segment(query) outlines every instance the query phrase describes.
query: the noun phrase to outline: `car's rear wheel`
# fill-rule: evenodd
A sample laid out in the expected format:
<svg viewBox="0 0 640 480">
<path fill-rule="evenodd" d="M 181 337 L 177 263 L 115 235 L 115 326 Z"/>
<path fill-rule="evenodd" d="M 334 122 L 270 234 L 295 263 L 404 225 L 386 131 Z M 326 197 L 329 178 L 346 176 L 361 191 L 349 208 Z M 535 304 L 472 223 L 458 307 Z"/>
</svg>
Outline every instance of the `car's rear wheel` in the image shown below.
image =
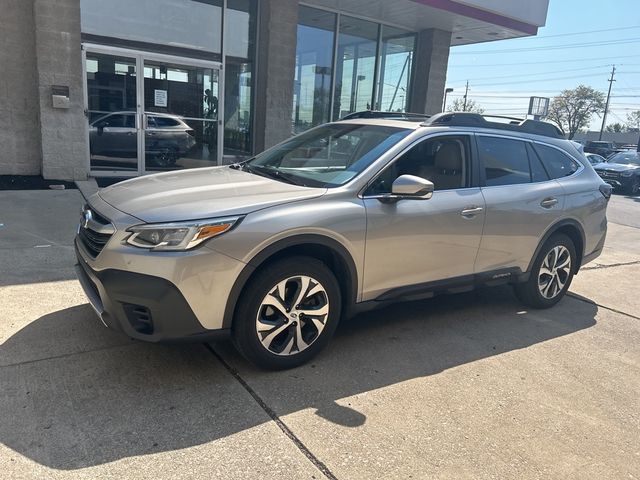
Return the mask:
<svg viewBox="0 0 640 480">
<path fill-rule="evenodd" d="M 255 275 L 246 286 L 240 298 L 232 329 L 233 340 L 240 353 L 257 366 L 270 369 L 284 369 L 294 367 L 306 362 L 319 353 L 329 341 L 334 332 L 340 317 L 341 307 L 341 297 L 337 279 L 325 264 L 314 258 L 298 256 L 270 263 Z"/>
<path fill-rule="evenodd" d="M 526 305 L 533 308 L 550 308 L 560 301 L 570 286 L 575 270 L 576 258 L 575 247 L 571 239 L 563 234 L 553 234 L 544 244 L 534 262 L 530 276 L 527 282 L 515 285 L 515 292 L 519 299 Z"/>
</svg>

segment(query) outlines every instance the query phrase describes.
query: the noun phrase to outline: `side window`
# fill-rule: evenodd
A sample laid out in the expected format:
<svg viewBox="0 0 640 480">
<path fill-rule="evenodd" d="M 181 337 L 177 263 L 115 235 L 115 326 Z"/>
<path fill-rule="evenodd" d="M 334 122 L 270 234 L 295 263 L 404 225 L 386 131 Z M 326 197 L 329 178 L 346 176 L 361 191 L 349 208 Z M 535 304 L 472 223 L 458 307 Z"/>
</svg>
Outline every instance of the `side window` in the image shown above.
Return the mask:
<svg viewBox="0 0 640 480">
<path fill-rule="evenodd" d="M 539 182 L 548 181 L 550 178 L 545 170 L 541 161 L 530 143 L 527 143 L 527 150 L 529 158 L 531 173 L 531 182 Z"/>
<path fill-rule="evenodd" d="M 479 135 L 477 138 L 480 157 L 485 168 L 486 186 L 495 186 L 530 183 L 531 179 L 531 174 L 525 141 L 496 137 L 492 137 Z"/>
<path fill-rule="evenodd" d="M 539 155 L 546 170 L 551 178 L 555 179 L 565 177 L 573 174 L 579 169 L 579 165 L 576 161 L 572 159 L 566 154 L 555 148 L 536 143 L 535 148 Z"/>
<path fill-rule="evenodd" d="M 373 195 L 390 193 L 393 182 L 401 175 L 412 175 L 427 179 L 434 183 L 435 190 L 445 190 L 463 188 L 469 186 L 469 136 L 443 136 L 422 141 L 393 162 L 381 173 L 367 191 L 365 195 Z"/>
<path fill-rule="evenodd" d="M 155 122 L 155 125 L 160 128 L 165 127 L 173 127 L 179 124 L 178 123 L 175 119 L 174 119 L 167 117 L 163 117 L 157 116 L 159 117 L 153 117 Z"/>
</svg>

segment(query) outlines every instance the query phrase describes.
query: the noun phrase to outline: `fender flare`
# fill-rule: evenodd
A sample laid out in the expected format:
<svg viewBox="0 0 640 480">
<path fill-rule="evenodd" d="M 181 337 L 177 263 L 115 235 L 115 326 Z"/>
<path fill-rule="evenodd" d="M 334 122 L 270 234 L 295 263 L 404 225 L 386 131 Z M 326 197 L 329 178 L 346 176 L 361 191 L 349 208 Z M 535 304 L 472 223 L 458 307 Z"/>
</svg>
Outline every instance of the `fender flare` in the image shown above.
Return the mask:
<svg viewBox="0 0 640 480">
<path fill-rule="evenodd" d="M 577 229 L 581 237 L 582 245 L 582 252 L 577 252 L 579 256 L 579 260 L 584 256 L 584 250 L 586 243 L 586 238 L 583 227 L 577 220 L 571 219 L 563 219 L 551 225 L 541 239 L 528 265 L 525 275 L 528 277 L 533 267 L 533 264 L 538 256 L 543 246 L 550 237 L 559 230 L 564 227 L 569 226 Z M 577 261 L 575 272 L 577 273 L 581 262 Z"/>
<path fill-rule="evenodd" d="M 327 236 L 315 234 L 301 234 L 285 238 L 270 244 L 253 257 L 246 265 L 236 279 L 228 296 L 224 311 L 222 328 L 231 328 L 237 303 L 245 286 L 258 267 L 274 255 L 288 248 L 303 245 L 319 245 L 331 249 L 345 264 L 349 273 L 349 298 L 345 299 L 344 305 L 348 306 L 356 302 L 358 290 L 358 275 L 356 265 L 350 253 L 340 242 Z"/>
</svg>

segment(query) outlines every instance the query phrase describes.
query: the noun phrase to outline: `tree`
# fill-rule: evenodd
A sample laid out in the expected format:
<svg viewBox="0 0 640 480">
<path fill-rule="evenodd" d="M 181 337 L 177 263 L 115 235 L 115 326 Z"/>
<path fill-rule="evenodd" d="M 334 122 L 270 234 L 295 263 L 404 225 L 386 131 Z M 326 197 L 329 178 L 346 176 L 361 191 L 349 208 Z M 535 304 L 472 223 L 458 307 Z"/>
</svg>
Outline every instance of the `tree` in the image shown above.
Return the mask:
<svg viewBox="0 0 640 480">
<path fill-rule="evenodd" d="M 548 119 L 556 123 L 561 129 L 563 133 L 571 140 L 576 133 L 589 125 L 594 114 L 599 114 L 603 113 L 605 106 L 605 98 L 604 94 L 588 86 L 581 85 L 574 89 L 563 90 L 560 95 L 554 98 L 549 109 Z"/>
<path fill-rule="evenodd" d="M 627 127 L 631 130 L 638 131 L 640 131 L 640 110 L 636 110 L 631 112 L 627 114 L 626 123 Z"/>
<path fill-rule="evenodd" d="M 454 100 L 452 104 L 448 107 L 447 111 L 454 112 L 469 112 L 481 114 L 484 113 L 484 109 L 476 102 L 467 98 L 466 109 L 464 99 L 460 98 Z"/>
<path fill-rule="evenodd" d="M 615 124 L 610 124 L 606 126 L 606 131 L 609 132 L 616 132 L 614 133 L 624 132 L 627 130 L 626 126 L 620 123 L 613 123 Z"/>
</svg>

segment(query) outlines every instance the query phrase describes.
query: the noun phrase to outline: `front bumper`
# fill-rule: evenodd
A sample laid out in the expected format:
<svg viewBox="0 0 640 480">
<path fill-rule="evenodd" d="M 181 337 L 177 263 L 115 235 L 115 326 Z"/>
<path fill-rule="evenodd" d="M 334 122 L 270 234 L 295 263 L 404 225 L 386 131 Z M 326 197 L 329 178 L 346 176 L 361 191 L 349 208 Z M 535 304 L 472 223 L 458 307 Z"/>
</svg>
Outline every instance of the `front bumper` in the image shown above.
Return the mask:
<svg viewBox="0 0 640 480">
<path fill-rule="evenodd" d="M 81 285 L 93 308 L 104 325 L 112 329 L 120 331 L 133 338 L 150 342 L 170 342 L 183 341 L 202 342 L 226 336 L 229 331 L 224 329 L 212 330 L 203 327 L 179 289 L 172 283 L 164 278 L 116 269 L 108 269 L 97 271 L 91 268 L 80 253 L 77 243 L 75 246 L 77 259 L 76 272 Z"/>
</svg>

